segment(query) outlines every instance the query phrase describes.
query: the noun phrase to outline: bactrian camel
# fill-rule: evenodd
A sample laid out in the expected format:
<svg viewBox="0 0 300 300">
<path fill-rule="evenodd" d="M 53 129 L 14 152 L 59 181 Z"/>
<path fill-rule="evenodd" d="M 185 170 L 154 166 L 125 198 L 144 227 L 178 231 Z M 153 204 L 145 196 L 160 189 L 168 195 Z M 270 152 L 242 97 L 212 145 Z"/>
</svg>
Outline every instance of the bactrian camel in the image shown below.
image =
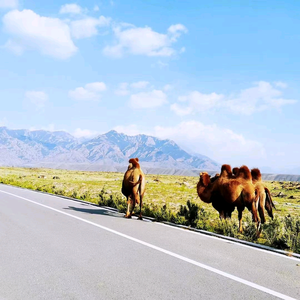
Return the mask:
<svg viewBox="0 0 300 300">
<path fill-rule="evenodd" d="M 144 174 L 140 167 L 139 160 L 138 158 L 131 158 L 129 161 L 129 165 L 127 171 L 125 172 L 122 184 L 122 188 L 121 190 L 123 194 L 127 199 L 127 211 L 125 215 L 126 218 L 131 218 L 136 204 L 140 205 L 139 219 L 142 219 L 142 206 L 143 198 L 145 191 L 145 185 L 146 183 Z"/>
<path fill-rule="evenodd" d="M 208 173 L 204 172 L 200 173 L 200 178 L 197 187 L 197 192 L 201 200 L 207 203 L 212 203 L 214 207 L 220 212 L 220 218 L 230 217 L 233 210 L 236 206 L 238 211 L 239 227 L 240 232 L 242 232 L 242 212 L 246 206 L 252 214 L 253 221 L 257 223 L 257 227 L 258 229 L 260 224 L 257 212 L 258 198 L 255 193 L 254 185 L 252 183 L 251 173 L 247 166 L 242 166 L 239 170 L 238 176 L 233 176 L 230 165 L 222 165 L 220 176 L 215 178 L 213 182 L 212 182 Z"/>
</svg>

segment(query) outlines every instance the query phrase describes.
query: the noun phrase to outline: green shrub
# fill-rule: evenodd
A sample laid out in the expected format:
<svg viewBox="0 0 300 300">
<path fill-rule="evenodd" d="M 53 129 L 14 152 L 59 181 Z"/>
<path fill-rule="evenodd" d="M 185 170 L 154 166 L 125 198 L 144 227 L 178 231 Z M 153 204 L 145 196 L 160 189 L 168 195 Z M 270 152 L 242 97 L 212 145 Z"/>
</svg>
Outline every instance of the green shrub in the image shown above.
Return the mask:
<svg viewBox="0 0 300 300">
<path fill-rule="evenodd" d="M 179 216 L 183 216 L 184 217 L 186 221 L 186 225 L 190 226 L 195 227 L 199 219 L 199 217 L 198 213 L 200 209 L 200 208 L 197 204 L 193 203 L 189 200 L 188 200 L 186 206 L 180 206 L 180 209 L 178 213 Z"/>
<path fill-rule="evenodd" d="M 86 201 L 90 201 L 91 200 L 91 196 L 89 191 L 85 191 L 80 197 L 80 199 Z"/>
<path fill-rule="evenodd" d="M 253 242 L 257 240 L 258 238 L 257 225 L 256 223 L 252 221 L 252 217 L 251 217 L 248 215 L 247 215 L 244 222 L 243 231 L 243 239 L 247 241 Z"/>
<path fill-rule="evenodd" d="M 220 220 L 220 219 L 215 223 L 214 224 L 213 231 L 219 234 L 221 234 L 225 236 L 234 237 L 238 237 L 239 233 L 239 229 L 237 224 L 231 219 Z"/>
</svg>

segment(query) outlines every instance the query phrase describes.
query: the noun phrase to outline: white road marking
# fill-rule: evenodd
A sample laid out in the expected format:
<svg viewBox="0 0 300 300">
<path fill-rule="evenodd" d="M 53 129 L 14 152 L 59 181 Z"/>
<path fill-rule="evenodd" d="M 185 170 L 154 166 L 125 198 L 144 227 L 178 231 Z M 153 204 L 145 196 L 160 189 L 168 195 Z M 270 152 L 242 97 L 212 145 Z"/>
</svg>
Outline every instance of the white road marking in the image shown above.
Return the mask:
<svg viewBox="0 0 300 300">
<path fill-rule="evenodd" d="M 173 226 L 159 222 L 155 222 L 155 225 L 163 226 L 171 228 L 177 230 L 185 230 L 185 231 L 186 233 L 198 235 L 201 234 L 208 238 L 214 239 L 222 242 L 229 243 L 233 244 L 240 247 L 250 248 L 252 250 L 263 252 L 268 254 L 269 255 L 273 255 L 286 259 L 293 260 L 299 262 L 299 258 L 282 254 L 283 253 L 278 253 L 271 251 L 255 247 L 234 241 L 235 240 L 229 240 L 224 238 L 211 235 L 191 230 L 186 230 L 184 228 Z M 83 201 L 83 200 L 78 201 L 74 199 L 70 199 L 52 194 L 37 191 L 19 187 L 15 186 L 9 186 L 15 189 L 20 189 L 35 193 L 41 193 L 45 195 L 49 195 L 59 200 L 71 201 L 73 202 L 75 201 L 82 204 L 87 205 L 91 205 L 91 203 Z M 121 215 L 125 215 L 121 213 L 112 209 L 108 209 L 104 207 L 101 207 L 101 209 Z M 144 217 L 143 222 L 152 222 L 152 221 L 145 218 Z M 137 219 L 137 217 L 133 216 L 132 217 Z M 94 204 L 91 206 L 95 208 Z"/>
<path fill-rule="evenodd" d="M 98 224 L 84 219 L 70 214 L 51 207 L 34 201 L 18 195 L 0 190 L 1 193 L 4 193 L 29 202 L 51 210 L 62 214 L 81 221 L 86 223 L 97 227 L 112 233 L 145 246 L 163 253 L 181 260 L 199 267 L 217 274 L 248 286 L 269 294 L 277 297 L 281 299 L 290 300 L 298 300 L 288 296 L 259 285 L 249 281 L 230 274 L 209 266 L 183 256 L 164 249 L 143 241 L 111 229 L 107 227 Z"/>
<path fill-rule="evenodd" d="M 233 244 L 240 247 L 250 248 L 253 250 L 262 252 L 266 253 L 270 255 L 274 255 L 285 259 L 293 260 L 299 262 L 299 258 L 294 257 L 283 254 L 277 253 L 272 251 L 259 248 L 237 242 L 233 240 L 229 240 L 224 238 L 211 235 L 191 230 L 185 230 L 185 232 L 186 232 L 197 235 L 201 234 L 208 238 L 214 239 L 223 242 Z M 185 228 L 178 227 L 174 226 L 171 226 L 167 224 L 156 222 L 156 224 L 162 226 L 171 227 L 176 230 L 184 230 Z"/>
</svg>

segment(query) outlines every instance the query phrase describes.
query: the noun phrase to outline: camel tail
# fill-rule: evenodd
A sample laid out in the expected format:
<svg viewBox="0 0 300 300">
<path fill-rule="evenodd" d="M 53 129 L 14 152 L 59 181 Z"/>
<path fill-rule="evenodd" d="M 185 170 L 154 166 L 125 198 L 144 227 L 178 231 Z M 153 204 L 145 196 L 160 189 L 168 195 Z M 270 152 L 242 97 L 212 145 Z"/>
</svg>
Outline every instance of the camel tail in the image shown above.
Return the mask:
<svg viewBox="0 0 300 300">
<path fill-rule="evenodd" d="M 273 219 L 273 213 L 272 208 L 276 209 L 276 208 L 272 200 L 272 199 L 269 189 L 265 187 L 266 199 L 265 204 L 265 208 L 267 211 L 269 216 Z"/>
<path fill-rule="evenodd" d="M 142 182 L 142 175 L 139 175 L 139 177 L 138 181 L 134 183 L 135 182 L 131 181 L 130 182 L 133 186 L 131 187 L 134 187 Z"/>
</svg>

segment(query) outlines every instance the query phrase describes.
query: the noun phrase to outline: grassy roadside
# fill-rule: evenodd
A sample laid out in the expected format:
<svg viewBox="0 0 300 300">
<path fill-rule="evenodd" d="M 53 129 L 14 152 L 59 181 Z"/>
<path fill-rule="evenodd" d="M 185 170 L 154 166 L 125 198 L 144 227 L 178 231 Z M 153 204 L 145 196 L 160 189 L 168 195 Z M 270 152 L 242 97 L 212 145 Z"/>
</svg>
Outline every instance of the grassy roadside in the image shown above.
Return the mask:
<svg viewBox="0 0 300 300">
<path fill-rule="evenodd" d="M 273 221 L 267 217 L 267 223 L 263 225 L 262 235 L 257 239 L 255 232 L 255 226 L 252 222 L 248 211 L 244 211 L 243 234 L 238 233 L 238 225 L 237 212 L 235 211 L 231 220 L 220 221 L 217 213 L 210 204 L 203 203 L 197 196 L 196 187 L 198 177 L 162 175 L 154 175 L 146 174 L 146 193 L 144 199 L 143 215 L 154 217 L 158 221 L 166 221 L 186 225 L 205 230 L 290 251 L 300 253 L 300 183 L 294 182 L 264 182 L 270 190 L 277 209 L 274 213 L 275 217 Z M 123 177 L 123 173 L 76 171 L 29 168 L 13 168 L 1 167 L 0 172 L 0 182 L 21 187 L 79 199 L 101 205 L 106 205 L 116 208 L 125 213 L 126 205 L 125 197 L 121 193 L 121 186 Z"/>
</svg>

